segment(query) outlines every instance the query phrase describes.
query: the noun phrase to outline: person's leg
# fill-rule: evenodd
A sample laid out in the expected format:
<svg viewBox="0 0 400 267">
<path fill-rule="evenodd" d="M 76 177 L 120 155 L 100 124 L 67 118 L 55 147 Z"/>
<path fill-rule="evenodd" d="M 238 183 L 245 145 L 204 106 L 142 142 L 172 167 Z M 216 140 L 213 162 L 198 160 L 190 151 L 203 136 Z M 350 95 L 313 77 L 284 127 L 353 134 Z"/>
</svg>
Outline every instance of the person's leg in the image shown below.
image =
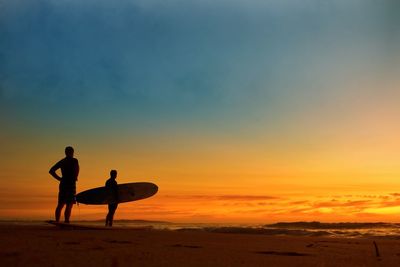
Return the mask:
<svg viewBox="0 0 400 267">
<path fill-rule="evenodd" d="M 67 203 L 64 215 L 65 221 L 65 223 L 69 223 L 70 222 L 70 218 L 71 212 L 73 205 L 73 203 Z"/>
<path fill-rule="evenodd" d="M 114 214 L 112 212 L 109 217 L 109 226 L 111 227 L 113 224 L 113 218 Z"/>
<path fill-rule="evenodd" d="M 109 226 L 112 226 L 113 224 L 113 220 L 115 212 L 117 208 L 118 204 L 113 204 L 112 206 L 111 204 L 111 208 L 109 212 L 110 216 L 109 217 Z"/>
<path fill-rule="evenodd" d="M 64 206 L 64 203 L 59 202 L 56 208 L 55 213 L 56 222 L 59 222 L 60 220 L 61 212 Z"/>
<path fill-rule="evenodd" d="M 105 226 L 108 226 L 109 224 L 110 218 L 109 220 L 110 216 L 110 205 L 108 205 L 108 212 L 106 216 Z"/>
</svg>

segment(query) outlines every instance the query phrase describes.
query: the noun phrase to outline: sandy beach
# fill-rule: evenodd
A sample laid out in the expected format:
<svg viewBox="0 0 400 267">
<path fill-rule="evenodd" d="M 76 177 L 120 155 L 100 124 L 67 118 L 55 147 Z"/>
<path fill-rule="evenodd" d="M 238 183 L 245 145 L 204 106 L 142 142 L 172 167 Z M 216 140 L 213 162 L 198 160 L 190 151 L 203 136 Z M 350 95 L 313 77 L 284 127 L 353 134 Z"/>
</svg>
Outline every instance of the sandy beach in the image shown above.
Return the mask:
<svg viewBox="0 0 400 267">
<path fill-rule="evenodd" d="M 4 223 L 0 225 L 1 244 L 0 266 L 398 266 L 400 262 L 400 241 L 395 239 L 341 238 L 313 237 L 299 237 L 218 233 L 212 233 L 201 231 L 180 231 L 145 229 L 80 230 L 62 229 L 45 223 L 36 225 L 19 225 Z M 377 254 L 373 241 L 378 245 L 379 257 Z"/>
</svg>

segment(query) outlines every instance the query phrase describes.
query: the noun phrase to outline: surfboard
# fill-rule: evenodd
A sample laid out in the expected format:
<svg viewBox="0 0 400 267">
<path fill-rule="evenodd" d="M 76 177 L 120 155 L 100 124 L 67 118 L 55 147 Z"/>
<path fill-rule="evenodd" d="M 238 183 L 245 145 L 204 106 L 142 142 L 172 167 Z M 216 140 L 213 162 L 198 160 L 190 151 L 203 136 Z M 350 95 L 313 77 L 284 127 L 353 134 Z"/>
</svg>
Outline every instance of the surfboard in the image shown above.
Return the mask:
<svg viewBox="0 0 400 267">
<path fill-rule="evenodd" d="M 114 193 L 108 188 L 104 187 L 100 187 L 87 190 L 80 193 L 76 195 L 76 199 L 78 203 L 86 204 L 91 205 L 99 205 L 117 203 L 121 203 L 139 200 L 151 197 L 157 193 L 158 189 L 157 185 L 147 182 L 138 182 L 132 183 L 118 184 L 118 200 Z"/>
</svg>

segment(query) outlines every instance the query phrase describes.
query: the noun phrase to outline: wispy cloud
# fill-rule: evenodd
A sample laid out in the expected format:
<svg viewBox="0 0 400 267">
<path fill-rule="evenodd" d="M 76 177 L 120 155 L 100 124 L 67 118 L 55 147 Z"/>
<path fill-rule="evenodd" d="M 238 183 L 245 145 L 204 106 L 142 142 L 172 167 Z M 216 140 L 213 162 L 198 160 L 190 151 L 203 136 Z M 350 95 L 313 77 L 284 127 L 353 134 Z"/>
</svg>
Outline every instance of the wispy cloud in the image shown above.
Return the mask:
<svg viewBox="0 0 400 267">
<path fill-rule="evenodd" d="M 176 199 L 195 200 L 208 200 L 213 201 L 217 200 L 228 201 L 253 201 L 268 200 L 272 200 L 281 199 L 281 197 L 268 195 L 166 195 L 163 197 L 168 198 Z"/>
</svg>

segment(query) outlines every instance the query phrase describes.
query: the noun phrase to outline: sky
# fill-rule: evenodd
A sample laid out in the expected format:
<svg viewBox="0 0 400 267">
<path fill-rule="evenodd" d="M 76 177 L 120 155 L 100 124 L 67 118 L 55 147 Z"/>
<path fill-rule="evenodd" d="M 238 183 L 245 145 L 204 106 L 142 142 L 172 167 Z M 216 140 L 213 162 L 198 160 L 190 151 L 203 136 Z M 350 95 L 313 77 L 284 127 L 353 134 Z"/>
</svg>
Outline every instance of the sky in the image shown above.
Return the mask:
<svg viewBox="0 0 400 267">
<path fill-rule="evenodd" d="M 0 0 L 0 203 L 0 219 L 48 219 L 52 217 L 57 200 L 58 183 L 48 173 L 49 168 L 64 156 L 64 147 L 73 146 L 81 168 L 77 188 L 77 192 L 104 185 L 111 169 L 118 170 L 118 183 L 146 181 L 159 185 L 157 196 L 119 206 L 116 219 L 142 219 L 184 222 L 261 223 L 284 221 L 398 221 L 400 213 L 400 60 L 399 2 L 395 0 L 264 0 L 203 1 L 187 0 L 87 0 Z M 74 219 L 101 219 L 106 215 L 105 207 L 80 205 L 73 210 Z"/>
</svg>

